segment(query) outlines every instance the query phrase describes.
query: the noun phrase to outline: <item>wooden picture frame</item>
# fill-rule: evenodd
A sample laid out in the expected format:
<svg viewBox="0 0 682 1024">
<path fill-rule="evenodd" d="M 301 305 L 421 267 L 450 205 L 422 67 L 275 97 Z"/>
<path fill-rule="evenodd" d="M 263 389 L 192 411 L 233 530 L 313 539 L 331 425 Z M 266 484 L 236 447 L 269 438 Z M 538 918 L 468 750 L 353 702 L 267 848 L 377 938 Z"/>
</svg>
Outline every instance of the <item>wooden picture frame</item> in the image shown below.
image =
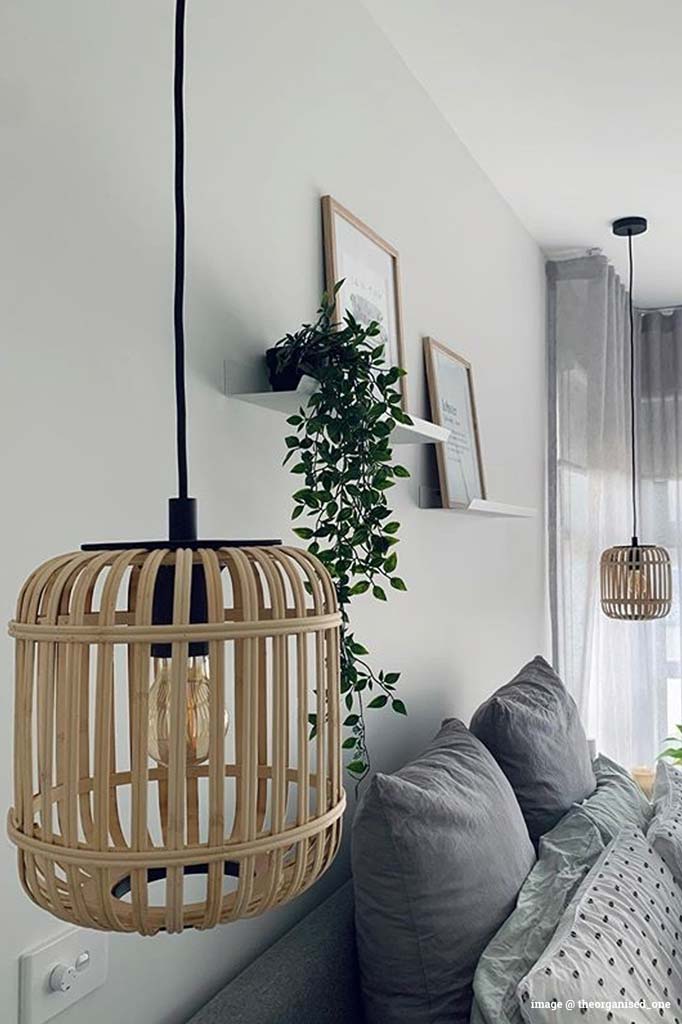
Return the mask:
<svg viewBox="0 0 682 1024">
<path fill-rule="evenodd" d="M 377 319 L 385 328 L 382 332 L 386 347 L 387 365 L 397 365 L 405 369 L 405 359 L 399 253 L 396 249 L 330 195 L 321 196 L 324 257 L 325 289 L 331 294 L 336 283 L 344 278 L 345 283 L 337 295 L 337 316 L 340 321 L 348 309 L 361 324 Z M 403 412 L 408 412 L 406 377 L 397 382 L 401 390 Z"/>
<path fill-rule="evenodd" d="M 486 492 L 471 364 L 448 347 L 430 337 L 424 337 L 424 348 L 428 387 L 433 421 L 451 431 L 448 441 L 437 444 L 437 457 L 442 507 L 447 508 L 467 508 L 474 499 L 486 499 Z"/>
</svg>

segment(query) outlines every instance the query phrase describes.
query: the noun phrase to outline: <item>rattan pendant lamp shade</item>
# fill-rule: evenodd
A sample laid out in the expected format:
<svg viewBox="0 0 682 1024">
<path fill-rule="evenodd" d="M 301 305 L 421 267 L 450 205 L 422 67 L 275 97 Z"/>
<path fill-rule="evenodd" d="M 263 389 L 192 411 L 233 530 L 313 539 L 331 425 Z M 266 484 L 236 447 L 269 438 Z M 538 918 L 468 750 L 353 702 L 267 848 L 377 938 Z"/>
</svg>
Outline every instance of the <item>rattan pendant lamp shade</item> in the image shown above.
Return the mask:
<svg viewBox="0 0 682 1024">
<path fill-rule="evenodd" d="M 161 930 L 178 932 L 257 915 L 294 897 L 313 884 L 329 866 L 339 846 L 345 796 L 341 780 L 339 689 L 339 614 L 334 586 L 325 568 L 311 554 L 270 541 L 220 541 L 197 539 L 195 500 L 188 497 L 183 312 L 184 259 L 183 86 L 185 0 L 178 0 L 176 12 L 176 257 L 175 334 L 179 496 L 170 500 L 169 540 L 86 545 L 79 551 L 51 559 L 31 575 L 21 591 L 10 632 L 16 642 L 14 804 L 9 813 L 9 836 L 17 846 L 21 882 L 32 901 L 62 920 L 96 929 L 152 935 Z M 315 742 L 308 742 L 308 715 L 315 713 L 319 724 Z"/>
<path fill-rule="evenodd" d="M 640 544 L 638 537 L 636 417 L 634 369 L 634 352 L 635 340 L 633 298 L 633 260 L 632 237 L 647 231 L 647 220 L 641 217 L 624 217 L 613 222 L 613 234 L 628 238 L 629 276 L 630 401 L 632 510 L 633 528 L 631 544 L 611 547 L 602 553 L 600 566 L 601 606 L 607 616 L 614 619 L 641 621 L 665 617 L 671 611 L 672 597 L 672 578 L 670 558 L 665 548 L 655 545 Z"/>
</svg>

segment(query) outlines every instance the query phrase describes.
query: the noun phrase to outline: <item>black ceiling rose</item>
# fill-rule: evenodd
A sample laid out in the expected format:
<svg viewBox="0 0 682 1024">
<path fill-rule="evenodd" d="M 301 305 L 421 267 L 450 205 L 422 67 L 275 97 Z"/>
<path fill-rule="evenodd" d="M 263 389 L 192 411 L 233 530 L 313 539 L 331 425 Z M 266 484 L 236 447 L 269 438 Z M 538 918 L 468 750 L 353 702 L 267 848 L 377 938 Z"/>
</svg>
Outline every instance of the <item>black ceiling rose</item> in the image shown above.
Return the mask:
<svg viewBox="0 0 682 1024">
<path fill-rule="evenodd" d="M 648 222 L 646 218 L 639 216 L 629 216 L 616 219 L 612 224 L 612 230 L 614 235 L 621 237 L 633 236 L 645 233 L 648 228 Z"/>
</svg>

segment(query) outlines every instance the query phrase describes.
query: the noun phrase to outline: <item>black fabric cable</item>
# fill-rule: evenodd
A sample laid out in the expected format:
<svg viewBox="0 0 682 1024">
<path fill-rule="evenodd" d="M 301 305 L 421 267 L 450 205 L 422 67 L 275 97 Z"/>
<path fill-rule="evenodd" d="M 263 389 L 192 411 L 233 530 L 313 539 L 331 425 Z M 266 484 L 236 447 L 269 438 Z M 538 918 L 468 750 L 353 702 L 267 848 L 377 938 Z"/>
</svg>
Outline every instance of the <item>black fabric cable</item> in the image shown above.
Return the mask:
<svg viewBox="0 0 682 1024">
<path fill-rule="evenodd" d="M 185 147 L 184 138 L 184 45 L 186 0 L 177 0 L 175 26 L 174 114 L 175 144 L 175 180 L 174 191 L 176 234 L 175 260 L 174 307 L 176 421 L 176 438 L 179 499 L 186 499 L 188 495 L 187 419 L 185 365 L 184 307 L 185 269 L 185 217 L 184 172 Z"/>
<path fill-rule="evenodd" d="M 634 270 L 633 261 L 632 231 L 628 231 L 629 278 L 629 301 L 630 355 L 630 401 L 631 423 L 631 462 L 633 527 L 632 546 L 636 547 L 638 543 L 637 537 L 638 529 L 637 501 L 636 450 L 635 396 L 635 365 L 634 332 L 633 287 Z"/>
</svg>

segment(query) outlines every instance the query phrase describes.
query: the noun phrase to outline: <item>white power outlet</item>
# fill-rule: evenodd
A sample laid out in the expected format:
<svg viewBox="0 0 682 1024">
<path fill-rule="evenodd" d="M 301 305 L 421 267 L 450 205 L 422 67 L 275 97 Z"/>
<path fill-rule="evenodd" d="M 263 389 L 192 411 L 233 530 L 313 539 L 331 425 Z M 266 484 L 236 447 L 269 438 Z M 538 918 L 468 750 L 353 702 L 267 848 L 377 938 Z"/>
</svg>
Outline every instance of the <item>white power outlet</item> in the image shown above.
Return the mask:
<svg viewBox="0 0 682 1024">
<path fill-rule="evenodd" d="M 74 928 L 20 956 L 20 991 L 19 1024 L 43 1024 L 104 984 L 108 971 L 108 938 L 106 934 L 84 929 Z"/>
</svg>

